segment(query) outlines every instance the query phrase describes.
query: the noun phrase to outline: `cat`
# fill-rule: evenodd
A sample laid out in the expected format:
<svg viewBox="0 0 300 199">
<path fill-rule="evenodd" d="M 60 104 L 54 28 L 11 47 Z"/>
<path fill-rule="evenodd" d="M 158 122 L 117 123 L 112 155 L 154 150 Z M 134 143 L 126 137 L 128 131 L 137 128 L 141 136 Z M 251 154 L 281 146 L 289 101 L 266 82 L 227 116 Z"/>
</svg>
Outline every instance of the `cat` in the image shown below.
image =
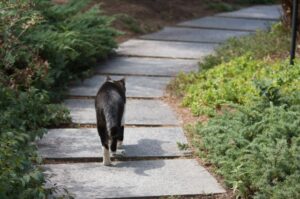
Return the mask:
<svg viewBox="0 0 300 199">
<path fill-rule="evenodd" d="M 121 147 L 124 137 L 124 118 L 126 102 L 126 95 L 125 78 L 117 81 L 113 80 L 107 75 L 106 80 L 100 88 L 96 95 L 95 104 L 97 123 L 97 129 L 101 140 L 103 152 L 103 165 L 107 166 L 111 165 L 110 155 L 110 151 L 112 151 L 113 155 L 116 153 L 117 148 Z"/>
</svg>

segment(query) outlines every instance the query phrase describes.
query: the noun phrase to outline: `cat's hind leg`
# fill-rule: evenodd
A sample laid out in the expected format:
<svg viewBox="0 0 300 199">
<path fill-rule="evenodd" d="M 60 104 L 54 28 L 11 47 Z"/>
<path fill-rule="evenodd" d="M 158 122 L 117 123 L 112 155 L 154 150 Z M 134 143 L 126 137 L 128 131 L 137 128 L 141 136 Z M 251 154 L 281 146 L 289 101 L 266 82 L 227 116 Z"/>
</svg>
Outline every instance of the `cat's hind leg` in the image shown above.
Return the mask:
<svg viewBox="0 0 300 199">
<path fill-rule="evenodd" d="M 121 146 L 123 146 L 124 132 L 124 126 L 121 126 L 121 130 L 120 135 L 118 139 L 117 145 L 117 149 L 122 149 L 123 147 Z"/>
<path fill-rule="evenodd" d="M 108 149 L 104 146 L 102 147 L 103 153 L 103 163 L 105 166 L 109 166 L 112 165 L 111 162 L 110 158 L 110 154 L 109 149 Z"/>
<path fill-rule="evenodd" d="M 122 129 L 118 127 L 113 127 L 112 129 L 111 127 L 112 142 L 110 144 L 110 148 L 113 156 L 124 156 L 125 152 L 124 150 L 116 150 L 119 149 L 118 147 L 120 135 Z"/>
<path fill-rule="evenodd" d="M 118 139 L 117 147 L 118 149 L 122 149 L 123 148 L 122 145 L 123 145 L 124 133 L 125 117 L 126 108 L 126 104 L 125 103 L 123 113 L 121 121 L 120 133 Z"/>
<path fill-rule="evenodd" d="M 100 136 L 101 141 L 102 145 L 103 159 L 103 164 L 106 166 L 110 166 L 111 164 L 109 148 L 109 138 L 107 134 L 106 127 L 97 126 L 99 136 Z"/>
<path fill-rule="evenodd" d="M 117 143 L 118 139 L 117 141 L 118 135 L 118 131 L 119 131 L 118 127 L 113 127 L 110 129 L 111 141 L 110 146 L 110 150 L 111 150 L 113 154 L 115 154 L 117 149 Z"/>
</svg>

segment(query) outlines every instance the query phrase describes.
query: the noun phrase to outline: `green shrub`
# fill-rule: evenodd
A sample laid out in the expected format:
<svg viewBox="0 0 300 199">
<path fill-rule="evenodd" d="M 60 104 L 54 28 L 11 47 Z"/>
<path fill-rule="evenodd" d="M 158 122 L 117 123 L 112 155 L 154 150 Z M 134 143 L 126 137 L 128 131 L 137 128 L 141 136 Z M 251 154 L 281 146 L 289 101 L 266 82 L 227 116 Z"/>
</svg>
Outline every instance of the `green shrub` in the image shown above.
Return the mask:
<svg viewBox="0 0 300 199">
<path fill-rule="evenodd" d="M 81 1 L 73 0 L 69 1 L 69 4 L 63 5 L 50 6 L 48 1 L 38 1 L 37 8 L 42 11 L 43 19 L 42 23 L 34 27 L 24 35 L 23 39 L 26 43 L 37 46 L 43 59 L 49 60 L 50 65 L 57 66 L 53 69 L 53 73 L 52 75 L 55 79 L 56 84 L 60 84 L 73 77 L 72 74 L 77 74 L 88 67 L 91 67 L 91 64 L 95 64 L 97 60 L 102 59 L 107 57 L 117 45 L 114 38 L 118 33 L 113 29 L 109 27 L 113 19 L 102 15 L 98 5 L 91 8 L 84 12 L 80 12 L 86 6 L 89 1 Z"/>
<path fill-rule="evenodd" d="M 259 31 L 252 35 L 244 37 L 230 39 L 216 49 L 216 53 L 214 55 L 210 55 L 204 58 L 204 61 L 200 63 L 200 74 L 204 71 L 214 67 L 222 63 L 223 64 L 241 56 L 247 55 L 253 59 L 263 59 L 267 61 L 273 61 L 272 57 L 276 57 L 279 58 L 288 56 L 290 42 L 289 37 L 289 33 L 285 30 L 281 24 L 275 24 L 270 31 Z M 197 73 L 192 73 L 187 75 L 183 74 L 179 74 L 177 78 L 169 85 L 169 88 L 172 93 L 176 95 L 181 96 L 185 95 L 185 89 L 191 84 L 197 81 L 198 75 Z"/>
<path fill-rule="evenodd" d="M 22 87 L 27 86 L 34 86 L 40 88 L 49 90 L 54 88 L 63 87 L 70 79 L 74 79 L 81 72 L 88 69 L 99 59 L 106 58 L 113 50 L 116 46 L 114 39 L 118 32 L 111 28 L 110 25 L 113 19 L 102 15 L 98 5 L 83 12 L 89 1 L 82 1 L 70 0 L 68 4 L 62 5 L 54 5 L 48 0 L 25 0 L 23 1 L 2 1 L 0 5 L 3 12 L 0 25 L 2 31 L 1 38 L 4 48 L 1 48 L 0 55 L 3 60 L 0 66 L 1 72 L 9 78 Z M 12 23 L 5 23 L 8 21 Z"/>
<path fill-rule="evenodd" d="M 183 104 L 191 108 L 192 112 L 197 115 L 206 114 L 213 116 L 207 123 L 190 127 L 193 145 L 199 157 L 213 164 L 219 174 L 223 176 L 227 186 L 233 189 L 237 198 L 278 199 L 290 198 L 295 199 L 300 197 L 300 184 L 298 180 L 300 176 L 300 86 L 300 65 L 299 60 L 295 60 L 295 65 L 291 66 L 284 61 L 289 47 L 288 34 L 279 25 L 275 25 L 270 32 L 259 32 L 252 36 L 230 40 L 217 50 L 216 55 L 209 56 L 201 66 L 203 70 L 198 73 L 180 74 L 173 82 L 170 87 L 175 94 L 183 97 Z M 217 108 L 223 108 L 221 113 L 216 114 Z"/>
<path fill-rule="evenodd" d="M 69 112 L 61 105 L 53 104 L 54 100 L 61 96 L 61 92 L 70 80 L 75 78 L 90 68 L 99 59 L 106 58 L 116 46 L 114 39 L 118 32 L 110 27 L 112 18 L 103 16 L 97 5 L 89 9 L 87 8 L 89 1 L 70 0 L 68 4 L 60 5 L 54 5 L 51 0 L 9 0 L 0 2 L 0 60 L 0 168 L 0 198 L 6 199 L 23 198 L 46 198 L 51 191 L 44 188 L 45 178 L 39 167 L 41 159 L 37 154 L 34 142 L 37 137 L 41 137 L 47 130 L 43 129 L 48 126 L 56 126 L 61 123 L 70 122 Z"/>
<path fill-rule="evenodd" d="M 293 67 L 290 66 L 284 63 L 276 63 L 270 64 L 263 61 L 256 61 L 247 55 L 245 56 L 239 57 L 227 63 L 222 64 L 216 67 L 198 74 L 188 75 L 194 78 L 193 84 L 186 86 L 185 95 L 183 101 L 183 105 L 190 107 L 193 113 L 197 115 L 202 114 L 214 115 L 216 109 L 220 108 L 223 105 L 234 103 L 235 104 L 250 105 L 255 98 L 259 96 L 259 92 L 255 87 L 263 87 L 267 86 L 268 89 L 273 88 L 273 89 L 280 86 L 280 92 L 286 95 L 290 95 L 299 90 L 300 80 L 299 78 L 300 74 L 300 64 L 298 63 Z"/>
<path fill-rule="evenodd" d="M 234 190 L 237 196 L 244 198 L 300 198 L 300 185 L 297 180 L 300 176 L 300 158 L 299 154 L 300 150 L 300 104 L 288 106 L 285 104 L 262 106 L 259 102 L 256 105 L 248 107 L 244 106 L 238 106 L 234 112 L 229 112 L 211 119 L 206 125 L 198 125 L 195 129 L 194 134 L 194 144 L 197 148 L 200 155 L 205 157 L 217 167 L 218 173 L 224 176 L 226 184 Z M 299 91 L 295 100 L 299 102 L 300 98 Z"/>
<path fill-rule="evenodd" d="M 299 157 L 300 144 L 300 65 L 297 61 L 294 66 L 280 63 L 275 63 L 266 67 L 263 67 L 256 71 L 253 87 L 257 96 L 250 103 L 243 105 L 231 105 L 231 110 L 211 118 L 207 124 L 200 124 L 196 126 L 193 133 L 194 139 L 193 138 L 194 145 L 197 149 L 200 156 L 205 157 L 216 166 L 218 171 L 225 179 L 226 184 L 235 190 L 237 196 L 244 198 L 300 198 L 300 184 L 296 180 L 299 176 L 300 155 Z M 236 74 L 232 76 L 232 80 L 238 80 L 241 76 Z M 224 70 L 220 76 L 228 74 Z M 243 83 L 243 87 L 247 87 L 247 83 Z"/>
<path fill-rule="evenodd" d="M 186 93 L 183 100 L 183 104 L 190 107 L 193 113 L 197 115 L 205 114 L 214 115 L 215 109 L 220 107 L 220 106 L 229 102 L 240 104 L 250 104 L 252 100 L 252 96 L 257 96 L 257 93 L 255 87 L 252 82 L 252 79 L 255 73 L 263 67 L 263 64 L 253 60 L 250 57 L 246 56 L 244 57 L 240 57 L 229 62 L 218 66 L 210 70 L 208 70 L 198 74 L 193 83 L 186 88 Z"/>
<path fill-rule="evenodd" d="M 217 50 L 216 55 L 208 56 L 200 66 L 202 70 L 198 73 L 180 74 L 169 86 L 172 93 L 183 97 L 183 104 L 191 108 L 192 112 L 196 115 L 205 114 L 212 116 L 216 113 L 216 109 L 220 109 L 222 105 L 230 103 L 244 104 L 248 105 L 252 102 L 253 98 L 258 96 L 258 92 L 254 87 L 259 86 L 261 78 L 269 78 L 270 83 L 274 84 L 278 84 L 282 81 L 295 81 L 284 88 L 288 92 L 292 93 L 292 88 L 288 91 L 288 87 L 293 87 L 294 89 L 299 81 L 297 78 L 287 80 L 288 76 L 287 73 L 299 73 L 297 66 L 295 69 L 289 72 L 287 64 L 275 63 L 277 59 L 270 59 L 270 57 L 279 57 L 288 52 L 288 33 L 284 30 L 280 24 L 275 24 L 270 32 L 257 32 L 256 34 L 245 37 L 229 40 Z M 279 74 L 283 74 L 278 83 L 272 82 L 272 78 L 276 78 Z M 293 77 L 297 76 L 289 74 Z"/>
<path fill-rule="evenodd" d="M 60 105 L 50 104 L 49 98 L 46 92 L 42 92 L 35 89 L 30 89 L 26 92 L 18 92 L 4 87 L 0 84 L 0 111 L 1 109 L 0 119 L 0 198 L 43 198 L 47 192 L 42 186 L 45 180 L 43 174 L 34 164 L 39 164 L 41 161 L 36 152 L 36 148 L 33 142 L 36 137 L 40 137 L 47 131 L 41 126 L 56 125 L 62 122 L 66 122 L 70 121 L 68 111 Z"/>
</svg>

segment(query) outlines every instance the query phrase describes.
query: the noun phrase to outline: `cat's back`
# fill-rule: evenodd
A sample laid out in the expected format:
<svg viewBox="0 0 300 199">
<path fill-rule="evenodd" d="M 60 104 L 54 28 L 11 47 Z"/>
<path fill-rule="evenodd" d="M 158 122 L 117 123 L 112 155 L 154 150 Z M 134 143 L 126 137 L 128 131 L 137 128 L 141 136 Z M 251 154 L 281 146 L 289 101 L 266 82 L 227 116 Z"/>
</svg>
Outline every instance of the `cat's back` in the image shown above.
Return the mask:
<svg viewBox="0 0 300 199">
<path fill-rule="evenodd" d="M 122 90 L 118 86 L 111 82 L 105 82 L 100 88 L 96 96 L 96 107 L 100 107 L 99 108 L 104 105 L 106 106 L 110 104 L 113 105 L 115 105 L 119 103 L 123 103 L 125 96 L 125 95 Z"/>
</svg>

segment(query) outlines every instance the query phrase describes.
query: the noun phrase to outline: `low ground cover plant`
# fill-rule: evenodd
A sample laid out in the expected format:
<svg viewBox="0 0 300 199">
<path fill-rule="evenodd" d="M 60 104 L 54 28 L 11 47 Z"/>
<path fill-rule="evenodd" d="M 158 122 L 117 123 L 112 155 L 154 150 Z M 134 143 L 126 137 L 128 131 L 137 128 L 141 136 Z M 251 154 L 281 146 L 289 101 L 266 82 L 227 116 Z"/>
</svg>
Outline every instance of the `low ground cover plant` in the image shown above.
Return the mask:
<svg viewBox="0 0 300 199">
<path fill-rule="evenodd" d="M 216 172 L 224 177 L 225 184 L 234 191 L 237 198 L 300 198 L 300 184 L 297 180 L 299 176 L 300 154 L 300 65 L 299 60 L 295 60 L 295 65 L 291 66 L 286 59 L 289 44 L 288 35 L 277 23 L 270 32 L 259 32 L 252 36 L 230 40 L 218 49 L 216 54 L 207 58 L 200 66 L 205 67 L 198 73 L 180 74 L 169 87 L 174 95 L 181 97 L 183 105 L 189 107 L 194 115 L 208 115 L 211 119 L 206 123 L 199 123 L 188 128 L 192 139 L 192 143 L 198 156 L 214 165 Z"/>
<path fill-rule="evenodd" d="M 299 158 L 300 146 L 300 107 L 299 102 L 300 96 L 299 92 L 295 99 L 299 104 L 288 105 L 284 103 L 276 105 L 268 103 L 270 101 L 261 102 L 248 107 L 244 106 L 235 106 L 235 112 L 228 112 L 211 119 L 208 123 L 203 125 L 199 124 L 193 129 L 192 133 L 194 137 L 193 143 L 201 157 L 205 157 L 207 161 L 212 162 L 217 168 L 217 172 L 225 178 L 225 184 L 233 189 L 237 197 L 246 198 L 288 198 L 295 199 L 300 197 L 299 170 L 300 156 Z"/>
<path fill-rule="evenodd" d="M 200 73 L 180 74 L 169 86 L 171 92 L 175 95 L 183 97 L 183 104 L 191 108 L 192 112 L 197 115 L 202 114 L 206 114 L 212 116 L 216 113 L 216 108 L 218 108 L 223 104 L 229 103 L 248 104 L 252 101 L 252 97 L 259 95 L 255 88 L 255 82 L 265 77 L 271 79 L 277 75 L 281 71 L 285 73 L 287 66 L 281 60 L 282 57 L 286 57 L 289 47 L 289 33 L 285 30 L 281 24 L 275 24 L 270 31 L 265 32 L 259 31 L 255 34 L 245 37 L 231 39 L 217 49 L 216 54 L 206 57 L 204 62 L 200 63 Z M 277 61 L 278 63 L 273 63 Z"/>
<path fill-rule="evenodd" d="M 70 121 L 69 113 L 63 106 L 53 103 L 62 98 L 63 91 L 69 81 L 79 76 L 88 69 L 99 59 L 107 57 L 117 45 L 114 39 L 119 33 L 110 27 L 113 18 L 103 16 L 98 6 L 88 8 L 89 1 L 70 0 L 66 5 L 55 5 L 49 0 L 24 0 L 20 1 L 9 0 L 0 2 L 0 95 L 0 198 L 6 199 L 21 198 L 46 198 L 51 191 L 44 188 L 45 178 L 38 166 L 41 160 L 36 151 L 34 140 L 46 132 L 45 127 L 54 126 Z"/>
<path fill-rule="evenodd" d="M 255 98 L 259 97 L 261 91 L 256 88 L 258 86 L 265 86 L 263 84 L 270 84 L 269 87 L 275 87 L 280 85 L 280 91 L 286 95 L 291 94 L 298 89 L 299 82 L 300 68 L 296 66 L 292 67 L 287 64 L 279 62 L 271 64 L 264 61 L 260 61 L 253 59 L 249 54 L 241 57 L 235 58 L 228 62 L 206 71 L 193 75 L 192 78 L 195 78 L 195 82 L 187 87 L 183 103 L 186 106 L 190 107 L 193 113 L 197 115 L 206 114 L 212 116 L 216 113 L 217 109 L 225 105 L 231 104 L 231 103 L 244 105 L 248 106 L 254 103 Z"/>
</svg>

